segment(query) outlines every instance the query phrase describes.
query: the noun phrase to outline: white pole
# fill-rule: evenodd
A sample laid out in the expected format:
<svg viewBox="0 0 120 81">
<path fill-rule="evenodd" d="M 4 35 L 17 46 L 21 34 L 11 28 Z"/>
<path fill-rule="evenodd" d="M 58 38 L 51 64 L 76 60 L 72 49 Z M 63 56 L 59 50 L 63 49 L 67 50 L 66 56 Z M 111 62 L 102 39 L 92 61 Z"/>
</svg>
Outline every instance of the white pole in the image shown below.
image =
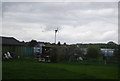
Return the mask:
<svg viewBox="0 0 120 81">
<path fill-rule="evenodd" d="M 55 31 L 55 45 L 56 43 L 56 29 Z"/>
<path fill-rule="evenodd" d="M 56 43 L 56 34 L 58 30 L 57 28 L 55 31 L 55 45 Z"/>
</svg>

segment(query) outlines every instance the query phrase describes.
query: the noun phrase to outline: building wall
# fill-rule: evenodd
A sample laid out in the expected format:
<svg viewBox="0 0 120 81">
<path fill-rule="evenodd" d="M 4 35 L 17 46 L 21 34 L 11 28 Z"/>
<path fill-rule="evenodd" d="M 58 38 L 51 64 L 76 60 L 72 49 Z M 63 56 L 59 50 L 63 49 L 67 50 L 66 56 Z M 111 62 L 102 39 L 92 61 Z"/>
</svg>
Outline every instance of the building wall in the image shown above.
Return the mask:
<svg viewBox="0 0 120 81">
<path fill-rule="evenodd" d="M 33 48 L 32 47 L 20 46 L 9 46 L 11 45 L 7 46 L 9 45 L 5 45 L 3 46 L 2 47 L 2 55 L 7 52 L 10 51 L 8 52 L 12 53 L 13 58 L 14 57 L 19 57 L 17 56 L 24 57 L 29 57 L 33 56 Z"/>
<path fill-rule="evenodd" d="M 33 51 L 33 47 L 24 46 L 22 49 L 23 49 L 23 57 L 33 57 L 34 55 Z"/>
<path fill-rule="evenodd" d="M 7 52 L 13 53 L 11 54 L 15 57 L 20 56 L 22 56 L 22 46 L 15 46 L 9 45 L 5 45 L 3 46 L 2 47 L 2 55 Z"/>
</svg>

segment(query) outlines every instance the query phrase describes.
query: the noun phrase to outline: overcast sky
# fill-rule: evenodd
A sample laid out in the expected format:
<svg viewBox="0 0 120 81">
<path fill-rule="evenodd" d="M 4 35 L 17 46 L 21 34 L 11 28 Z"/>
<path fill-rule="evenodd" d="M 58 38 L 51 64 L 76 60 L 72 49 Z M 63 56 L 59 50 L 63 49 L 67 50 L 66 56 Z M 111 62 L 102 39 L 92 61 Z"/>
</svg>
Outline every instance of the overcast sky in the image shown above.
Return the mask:
<svg viewBox="0 0 120 81">
<path fill-rule="evenodd" d="M 117 43 L 118 41 L 118 3 L 116 2 L 3 2 L 2 5 L 2 10 L 3 16 L 2 14 L 3 22 L 2 35 L 5 36 L 11 36 L 16 38 L 21 41 L 29 41 L 33 39 L 37 40 L 38 41 L 42 41 L 54 43 L 54 30 L 58 28 L 59 30 L 59 32 L 57 34 L 57 41 L 59 41 L 62 43 L 66 42 L 67 43 L 106 43 L 109 41 L 113 41 Z"/>
</svg>

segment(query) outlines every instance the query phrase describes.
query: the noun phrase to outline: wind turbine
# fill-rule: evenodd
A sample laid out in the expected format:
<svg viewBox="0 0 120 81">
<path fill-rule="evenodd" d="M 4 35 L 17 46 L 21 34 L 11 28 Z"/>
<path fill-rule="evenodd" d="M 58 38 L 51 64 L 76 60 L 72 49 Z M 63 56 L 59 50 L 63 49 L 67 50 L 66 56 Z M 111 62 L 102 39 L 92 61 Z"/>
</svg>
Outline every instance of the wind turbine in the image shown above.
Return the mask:
<svg viewBox="0 0 120 81">
<path fill-rule="evenodd" d="M 56 43 L 56 34 L 58 31 L 58 27 L 55 31 L 55 45 Z"/>
</svg>

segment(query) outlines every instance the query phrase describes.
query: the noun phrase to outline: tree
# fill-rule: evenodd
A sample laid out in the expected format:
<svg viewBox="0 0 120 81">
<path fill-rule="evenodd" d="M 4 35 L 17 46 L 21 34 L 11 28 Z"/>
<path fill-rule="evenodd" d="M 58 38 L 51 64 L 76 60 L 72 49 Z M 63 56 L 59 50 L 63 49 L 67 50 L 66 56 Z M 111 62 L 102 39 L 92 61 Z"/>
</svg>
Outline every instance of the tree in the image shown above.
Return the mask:
<svg viewBox="0 0 120 81">
<path fill-rule="evenodd" d="M 97 59 L 100 55 L 101 54 L 99 48 L 97 47 L 92 46 L 88 48 L 88 51 L 86 56 L 89 58 L 92 58 Z"/>
<path fill-rule="evenodd" d="M 78 57 L 83 57 L 83 52 L 80 48 L 75 46 L 75 45 L 68 47 L 68 51 L 67 52 L 70 63 L 72 61 L 76 61 Z"/>
<path fill-rule="evenodd" d="M 110 41 L 106 44 L 113 45 L 117 45 L 115 42 L 111 41 Z"/>
<path fill-rule="evenodd" d="M 57 62 L 57 48 L 56 47 L 52 47 L 52 49 L 50 51 L 50 56 L 51 62 Z"/>
<path fill-rule="evenodd" d="M 66 51 L 67 51 L 65 47 L 55 46 L 56 47 L 52 47 L 52 49 L 50 55 L 51 62 L 59 62 L 68 60 L 68 57 Z"/>
<path fill-rule="evenodd" d="M 30 44 L 28 45 L 33 47 L 39 43 L 35 40 L 31 40 L 29 43 Z"/>
<path fill-rule="evenodd" d="M 79 55 L 77 56 L 83 56 L 83 51 L 79 48 L 76 47 L 74 50 L 75 53 Z"/>
<path fill-rule="evenodd" d="M 59 40 L 58 45 L 61 45 L 60 41 Z"/>
<path fill-rule="evenodd" d="M 64 42 L 64 45 L 66 45 L 66 42 Z"/>
</svg>

